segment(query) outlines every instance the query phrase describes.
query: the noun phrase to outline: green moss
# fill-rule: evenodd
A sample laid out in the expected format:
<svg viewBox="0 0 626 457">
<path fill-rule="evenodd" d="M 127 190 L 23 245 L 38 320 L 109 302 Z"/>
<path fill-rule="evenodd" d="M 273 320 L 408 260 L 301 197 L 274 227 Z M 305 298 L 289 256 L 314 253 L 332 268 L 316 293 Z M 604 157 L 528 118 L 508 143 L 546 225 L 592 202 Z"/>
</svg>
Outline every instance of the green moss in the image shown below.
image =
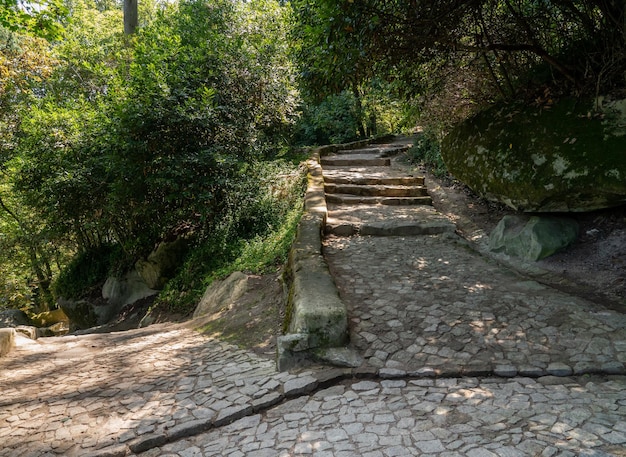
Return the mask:
<svg viewBox="0 0 626 457">
<path fill-rule="evenodd" d="M 601 112 L 593 112 L 594 105 L 591 101 L 583 102 L 566 98 L 548 109 L 516 104 L 498 106 L 483 112 L 459 126 L 444 139 L 442 154 L 450 172 L 484 196 L 508 203 L 517 209 L 534 210 L 566 210 L 593 209 L 625 201 L 626 153 L 626 131 L 623 127 L 626 117 L 620 108 L 607 104 Z"/>
</svg>

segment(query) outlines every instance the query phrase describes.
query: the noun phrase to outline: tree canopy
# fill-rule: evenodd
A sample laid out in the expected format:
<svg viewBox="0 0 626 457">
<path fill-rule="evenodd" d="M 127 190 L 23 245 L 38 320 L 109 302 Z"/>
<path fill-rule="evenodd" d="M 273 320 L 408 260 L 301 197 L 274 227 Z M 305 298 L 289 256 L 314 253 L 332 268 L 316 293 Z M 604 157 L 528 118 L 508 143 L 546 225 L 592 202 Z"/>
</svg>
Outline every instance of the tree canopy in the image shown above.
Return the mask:
<svg viewBox="0 0 626 457">
<path fill-rule="evenodd" d="M 358 1 L 294 0 L 294 6 L 299 20 L 298 37 L 308 44 L 301 47 L 302 76 L 309 90 L 333 92 L 376 75 L 402 81 L 404 91 L 413 95 L 428 93 L 455 77 L 450 73 L 471 72 L 489 85 L 487 92 L 495 92 L 504 97 L 516 97 L 531 85 L 549 84 L 559 86 L 562 91 L 572 93 L 595 93 L 623 87 L 625 58 L 624 2 L 616 0 L 566 0 L 552 1 L 520 0 L 399 0 L 395 1 L 369 0 Z"/>
<path fill-rule="evenodd" d="M 262 201 L 265 190 L 251 197 L 249 181 L 256 180 L 254 163 L 276 159 L 285 148 L 288 131 L 295 118 L 297 98 L 286 36 L 290 22 L 290 9 L 272 0 L 258 0 L 253 2 L 185 0 L 174 3 L 143 3 L 141 26 L 130 40 L 124 36 L 121 5 L 78 0 L 72 3 L 63 39 L 47 40 L 32 36 L 13 19 L 9 27 L 0 27 L 0 72 L 0 137 L 2 144 L 0 187 L 0 213 L 5 239 L 16 247 L 32 245 L 36 256 L 31 258 L 39 283 L 48 286 L 56 263 L 66 263 L 60 256 L 113 244 L 120 247 L 127 264 L 150 252 L 156 242 L 186 233 L 208 238 L 226 217 L 236 218 L 240 236 L 254 235 L 264 226 L 254 221 L 254 200 Z M 250 199 L 247 217 L 239 208 L 243 197 Z"/>
<path fill-rule="evenodd" d="M 500 100 L 518 100 L 547 106 L 559 95 L 597 95 L 623 92 L 626 66 L 625 2 L 617 0 L 255 0 L 141 0 L 136 27 L 124 28 L 123 4 L 138 4 L 119 0 L 0 0 L 0 274 L 8 279 L 0 297 L 25 295 L 6 291 L 19 282 L 38 288 L 42 300 L 52 303 L 50 284 L 77 254 L 113 252 L 120 270 L 131 265 L 162 240 L 190 234 L 200 243 L 236 234 L 246 240 L 257 237 L 284 216 L 292 194 L 274 183 L 270 174 L 288 175 L 280 164 L 291 145 L 346 141 L 415 127 L 418 119 L 435 136 L 444 134 L 453 124 Z M 225 250 L 205 249 L 212 255 Z"/>
</svg>

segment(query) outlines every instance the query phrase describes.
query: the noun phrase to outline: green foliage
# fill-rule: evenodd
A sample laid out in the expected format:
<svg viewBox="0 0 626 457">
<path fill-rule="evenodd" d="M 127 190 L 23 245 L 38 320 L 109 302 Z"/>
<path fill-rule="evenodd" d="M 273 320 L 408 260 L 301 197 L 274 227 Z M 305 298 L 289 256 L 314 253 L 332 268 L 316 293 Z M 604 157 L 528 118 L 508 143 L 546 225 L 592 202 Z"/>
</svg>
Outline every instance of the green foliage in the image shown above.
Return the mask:
<svg viewBox="0 0 626 457">
<path fill-rule="evenodd" d="M 67 17 L 69 11 L 64 0 L 31 0 L 27 1 L 15 0 L 0 0 L 0 26 L 14 31 L 18 31 L 50 40 L 56 40 L 61 38 L 64 31 L 63 22 Z"/>
<path fill-rule="evenodd" d="M 107 277 L 111 272 L 114 260 L 118 255 L 116 248 L 110 245 L 101 245 L 101 246 L 78 253 L 60 274 L 53 285 L 53 289 L 56 296 L 68 299 L 77 299 L 82 298 L 93 291 L 94 287 L 102 286 Z"/>
<path fill-rule="evenodd" d="M 363 63 L 368 59 L 363 44 L 368 34 L 376 23 L 376 19 L 364 15 L 350 14 L 350 9 L 355 9 L 360 2 L 351 2 L 324 0 L 296 0 L 291 2 L 297 19 L 292 38 L 296 44 L 295 53 L 301 69 L 301 81 L 307 95 L 322 97 L 357 87 L 372 75 L 371 68 Z"/>
<path fill-rule="evenodd" d="M 308 104 L 303 107 L 303 114 L 299 121 L 296 136 L 297 143 L 305 145 L 316 145 L 335 143 L 344 143 L 358 139 L 358 124 L 359 120 L 355 111 L 355 100 L 352 94 L 345 91 L 337 95 L 331 95 L 327 97 L 319 104 Z"/>
<path fill-rule="evenodd" d="M 429 168 L 434 175 L 440 177 L 447 174 L 447 169 L 441 155 L 440 142 L 428 135 L 420 135 L 414 144 L 407 153 L 407 156 L 410 163 L 423 165 Z"/>
<path fill-rule="evenodd" d="M 298 99 L 287 37 L 292 9 L 273 0 L 257 0 L 252 2 L 188 0 L 175 3 L 142 2 L 141 26 L 131 40 L 123 37 L 121 13 L 118 3 L 81 0 L 71 3 L 71 26 L 53 48 L 54 60 L 45 52 L 24 54 L 23 50 L 36 49 L 34 38 L 6 39 L 0 66 L 3 77 L 0 81 L 0 126 L 4 190 L 34 224 L 30 235 L 64 252 L 95 252 L 103 246 L 119 245 L 122 265 L 130 263 L 139 256 L 146 255 L 157 241 L 187 233 L 201 245 L 215 239 L 223 254 L 238 244 L 237 237 L 248 239 L 265 235 L 279 226 L 286 207 L 293 203 L 258 191 L 259 182 L 268 183 L 268 175 L 281 172 L 258 164 L 283 156 L 296 114 Z M 84 279 L 72 268 L 57 283 L 58 290 L 71 297 L 105 271 L 100 270 Z M 45 274 L 51 257 L 42 257 L 42 251 L 30 242 Z M 11 219 L 0 210 L 0 218 Z M 267 175 L 258 176 L 261 167 Z"/>
<path fill-rule="evenodd" d="M 145 252 L 157 240 L 184 226 L 209 232 L 228 202 L 227 192 L 237 191 L 237 181 L 251 160 L 270 157 L 280 148 L 295 107 L 290 66 L 286 62 L 285 36 L 289 9 L 267 0 L 243 5 L 227 0 L 208 3 L 197 0 L 163 7 L 133 38 L 133 48 L 124 47 L 122 34 L 111 27 L 120 14 L 79 7 L 74 18 L 80 24 L 57 50 L 61 61 L 43 98 L 21 129 L 21 159 L 15 185 L 58 233 L 74 237 L 84 247 L 114 240 L 122 244 L 130 256 Z M 271 28 L 260 26 L 262 20 L 275 25 Z"/>
<path fill-rule="evenodd" d="M 281 161 L 276 163 L 257 164 L 258 172 L 248 174 L 249 184 L 244 191 L 229 193 L 230 203 L 219 224 L 209 237 L 201 237 L 175 278 L 169 281 L 157 300 L 156 306 L 184 314 L 192 312 L 207 286 L 215 279 L 222 279 L 235 271 L 243 271 L 258 274 L 269 273 L 284 263 L 293 240 L 302 211 L 302 199 L 305 183 L 305 172 Z"/>
<path fill-rule="evenodd" d="M 439 136 L 464 119 L 500 100 L 522 99 L 540 104 L 551 97 L 573 94 L 595 95 L 623 90 L 626 65 L 625 3 L 608 0 L 577 0 L 564 2 L 483 0 L 475 1 L 442 0 L 417 2 L 405 0 L 391 2 L 381 0 L 343 1 L 321 0 L 298 0 L 293 2 L 297 21 L 294 35 L 298 41 L 297 54 L 303 84 L 309 94 L 321 96 L 363 86 L 376 77 L 394 83 L 399 91 L 410 97 L 419 97 L 422 117 L 429 130 Z M 544 96 L 547 86 L 550 90 L 550 97 Z"/>
<path fill-rule="evenodd" d="M 360 87 L 358 100 L 353 91 L 344 91 L 338 94 L 326 96 L 320 103 L 312 99 L 302 107 L 302 114 L 297 124 L 294 138 L 295 144 L 308 145 L 350 142 L 359 139 L 362 133 L 369 137 L 389 133 L 395 133 L 403 131 L 412 131 L 416 126 L 418 115 L 417 105 L 398 96 L 397 89 L 394 84 L 375 78 Z"/>
</svg>

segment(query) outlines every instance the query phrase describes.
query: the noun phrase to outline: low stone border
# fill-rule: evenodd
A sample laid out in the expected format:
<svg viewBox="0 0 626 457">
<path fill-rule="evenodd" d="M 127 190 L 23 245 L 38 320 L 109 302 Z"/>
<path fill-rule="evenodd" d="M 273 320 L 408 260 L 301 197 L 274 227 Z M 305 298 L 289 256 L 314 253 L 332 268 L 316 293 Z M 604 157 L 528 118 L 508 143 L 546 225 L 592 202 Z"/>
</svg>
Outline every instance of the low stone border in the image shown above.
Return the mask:
<svg viewBox="0 0 626 457">
<path fill-rule="evenodd" d="M 15 345 L 15 329 L 11 328 L 0 328 L 0 357 L 1 357 L 7 354 L 12 350 Z"/>
<path fill-rule="evenodd" d="M 323 146 L 313 150 L 307 163 L 308 169 L 308 182 L 304 205 L 304 212 L 298 227 L 296 238 L 290 252 L 285 278 L 287 286 L 287 311 L 285 321 L 285 335 L 279 337 L 277 345 L 277 365 L 279 370 L 285 371 L 317 358 L 327 349 L 345 347 L 348 342 L 348 320 L 346 307 L 340 298 L 337 289 L 321 251 L 323 233 L 328 213 L 324 189 L 324 182 L 320 163 L 322 156 L 346 149 L 358 149 L 374 142 L 388 140 L 389 136 L 371 140 L 366 140 L 343 144 Z"/>
<path fill-rule="evenodd" d="M 278 338 L 277 349 L 277 365 L 279 370 L 284 371 L 301 365 L 311 358 L 311 351 L 316 349 L 342 346 L 347 343 L 347 310 L 340 298 L 321 251 L 323 229 L 326 223 L 327 213 L 319 149 L 314 151 L 308 161 L 308 182 L 304 205 L 305 210 L 298 226 L 296 238 L 291 249 L 285 277 L 288 289 L 286 323 L 286 334 Z"/>
</svg>

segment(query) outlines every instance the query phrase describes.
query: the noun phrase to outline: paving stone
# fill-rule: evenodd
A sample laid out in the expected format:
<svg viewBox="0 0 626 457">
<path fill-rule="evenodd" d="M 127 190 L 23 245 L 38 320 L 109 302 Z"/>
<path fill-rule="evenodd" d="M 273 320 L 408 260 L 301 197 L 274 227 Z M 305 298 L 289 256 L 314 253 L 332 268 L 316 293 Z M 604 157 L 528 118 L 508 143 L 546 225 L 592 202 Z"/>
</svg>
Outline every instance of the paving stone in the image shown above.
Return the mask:
<svg viewBox="0 0 626 457">
<path fill-rule="evenodd" d="M 318 383 L 317 379 L 311 376 L 306 376 L 304 377 L 300 377 L 293 379 L 288 380 L 283 387 L 284 395 L 288 397 L 297 396 L 303 394 L 308 393 L 312 391 L 317 387 Z"/>
<path fill-rule="evenodd" d="M 548 374 L 556 376 L 569 376 L 573 373 L 573 369 L 569 365 L 562 363 L 558 362 L 554 362 L 549 364 L 546 370 Z"/>
</svg>

